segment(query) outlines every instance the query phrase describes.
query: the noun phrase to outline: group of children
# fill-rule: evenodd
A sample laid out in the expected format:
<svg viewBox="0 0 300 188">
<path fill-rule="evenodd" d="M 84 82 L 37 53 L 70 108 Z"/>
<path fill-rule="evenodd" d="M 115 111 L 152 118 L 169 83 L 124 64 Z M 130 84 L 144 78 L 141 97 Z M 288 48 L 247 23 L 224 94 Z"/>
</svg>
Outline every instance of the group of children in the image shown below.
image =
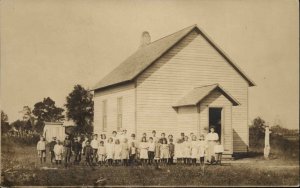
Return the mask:
<svg viewBox="0 0 300 188">
<path fill-rule="evenodd" d="M 74 163 L 78 165 L 81 159 L 81 154 L 85 155 L 86 164 L 92 166 L 96 164 L 101 165 L 106 165 L 110 166 L 117 165 L 124 165 L 124 166 L 141 164 L 142 165 L 163 165 L 172 164 L 176 161 L 177 164 L 189 164 L 196 165 L 198 159 L 201 165 L 203 165 L 205 161 L 205 156 L 208 162 L 221 162 L 221 157 L 224 150 L 220 142 L 216 141 L 214 145 L 214 154 L 207 155 L 209 148 L 209 141 L 205 140 L 203 135 L 200 136 L 198 141 L 197 136 L 192 133 L 188 136 L 182 133 L 179 139 L 177 139 L 175 143 L 171 134 L 166 138 L 165 133 L 161 133 L 161 137 L 157 137 L 155 129 L 152 132 L 152 136 L 147 137 L 146 133 L 143 134 L 141 140 L 137 140 L 135 134 L 131 134 L 131 136 L 127 138 L 127 131 L 123 130 L 121 134 L 118 135 L 116 131 L 113 131 L 112 135 L 113 136 L 107 139 L 105 134 L 101 134 L 99 139 L 97 134 L 94 134 L 92 140 L 86 138 L 82 141 L 75 137 L 74 142 L 67 142 L 71 139 L 67 138 L 63 143 L 54 139 L 50 144 L 51 160 L 55 157 L 56 164 L 61 164 L 64 153 L 65 161 L 68 165 L 70 161 L 71 153 L 75 154 Z M 41 157 L 45 157 L 44 137 L 40 139 L 37 147 L 40 158 Z"/>
</svg>

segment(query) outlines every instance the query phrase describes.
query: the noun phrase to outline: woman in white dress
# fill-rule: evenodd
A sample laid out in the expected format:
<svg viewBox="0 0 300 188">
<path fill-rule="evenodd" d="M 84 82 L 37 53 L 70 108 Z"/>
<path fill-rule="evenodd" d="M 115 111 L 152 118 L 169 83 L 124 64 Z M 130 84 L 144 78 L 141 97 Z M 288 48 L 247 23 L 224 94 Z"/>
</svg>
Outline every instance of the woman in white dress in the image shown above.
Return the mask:
<svg viewBox="0 0 300 188">
<path fill-rule="evenodd" d="M 219 137 L 217 133 L 215 133 L 215 128 L 212 126 L 211 125 L 210 132 L 207 134 L 206 139 L 208 145 L 207 156 L 207 161 L 211 163 L 215 162 L 214 161 L 215 156 L 214 151 L 214 147 L 219 139 Z"/>
</svg>

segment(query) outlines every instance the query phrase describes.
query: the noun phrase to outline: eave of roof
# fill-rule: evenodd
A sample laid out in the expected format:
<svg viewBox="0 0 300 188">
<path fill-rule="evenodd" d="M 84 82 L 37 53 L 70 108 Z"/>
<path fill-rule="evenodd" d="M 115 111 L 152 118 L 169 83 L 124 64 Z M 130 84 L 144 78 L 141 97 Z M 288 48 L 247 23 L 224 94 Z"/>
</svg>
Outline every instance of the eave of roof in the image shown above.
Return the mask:
<svg viewBox="0 0 300 188">
<path fill-rule="evenodd" d="M 118 85 L 122 83 L 132 81 L 145 70 L 153 63 L 167 52 L 185 37 L 192 31 L 195 30 L 200 34 L 218 51 L 237 72 L 248 82 L 249 86 L 255 86 L 255 83 L 246 76 L 246 74 L 235 64 L 229 58 L 203 31 L 199 29 L 197 25 L 193 25 L 183 29 L 179 31 L 167 36 L 152 42 L 146 46 L 140 48 L 117 67 L 111 72 L 107 75 L 90 90 L 96 90 L 106 88 L 111 86 Z"/>
<path fill-rule="evenodd" d="M 174 108 L 184 106 L 195 106 L 199 104 L 203 99 L 210 95 L 213 91 L 217 90 L 221 92 L 234 106 L 236 106 L 240 104 L 237 100 L 226 91 L 218 84 L 212 84 L 214 85 L 209 85 L 197 87 L 193 89 L 184 96 L 174 105 L 173 106 Z"/>
</svg>

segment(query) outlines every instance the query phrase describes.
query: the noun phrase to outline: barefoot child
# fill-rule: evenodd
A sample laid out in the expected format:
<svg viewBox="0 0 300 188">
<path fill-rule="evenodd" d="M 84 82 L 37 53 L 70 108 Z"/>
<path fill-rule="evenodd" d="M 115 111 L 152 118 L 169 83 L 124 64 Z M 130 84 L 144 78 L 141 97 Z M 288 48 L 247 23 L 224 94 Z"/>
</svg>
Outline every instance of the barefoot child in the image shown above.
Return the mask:
<svg viewBox="0 0 300 188">
<path fill-rule="evenodd" d="M 40 139 L 40 141 L 38 141 L 37 146 L 38 155 L 40 159 L 40 162 L 43 163 L 43 160 L 45 164 L 46 160 L 46 145 L 45 138 L 41 136 Z"/>
</svg>

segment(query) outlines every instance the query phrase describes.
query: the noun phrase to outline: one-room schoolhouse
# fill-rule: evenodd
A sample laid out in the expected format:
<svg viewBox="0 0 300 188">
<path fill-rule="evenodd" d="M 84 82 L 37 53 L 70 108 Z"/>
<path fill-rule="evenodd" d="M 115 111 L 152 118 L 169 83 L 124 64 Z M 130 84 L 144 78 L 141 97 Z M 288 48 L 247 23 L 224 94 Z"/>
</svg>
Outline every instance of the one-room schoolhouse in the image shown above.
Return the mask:
<svg viewBox="0 0 300 188">
<path fill-rule="evenodd" d="M 176 139 L 183 132 L 188 135 L 192 132 L 198 136 L 202 134 L 206 135 L 210 126 L 215 126 L 225 150 L 225 154 L 231 155 L 235 152 L 246 152 L 249 144 L 248 113 L 248 88 L 255 85 L 245 73 L 196 25 L 194 25 L 152 42 L 148 31 L 142 34 L 141 47 L 93 87 L 94 95 L 94 132 L 99 134 L 104 133 L 110 135 L 113 130 L 127 130 L 128 134 L 135 133 L 138 138 L 145 132 L 150 136 L 152 130 L 156 130 L 158 135 L 162 132 L 173 134 Z"/>
</svg>

